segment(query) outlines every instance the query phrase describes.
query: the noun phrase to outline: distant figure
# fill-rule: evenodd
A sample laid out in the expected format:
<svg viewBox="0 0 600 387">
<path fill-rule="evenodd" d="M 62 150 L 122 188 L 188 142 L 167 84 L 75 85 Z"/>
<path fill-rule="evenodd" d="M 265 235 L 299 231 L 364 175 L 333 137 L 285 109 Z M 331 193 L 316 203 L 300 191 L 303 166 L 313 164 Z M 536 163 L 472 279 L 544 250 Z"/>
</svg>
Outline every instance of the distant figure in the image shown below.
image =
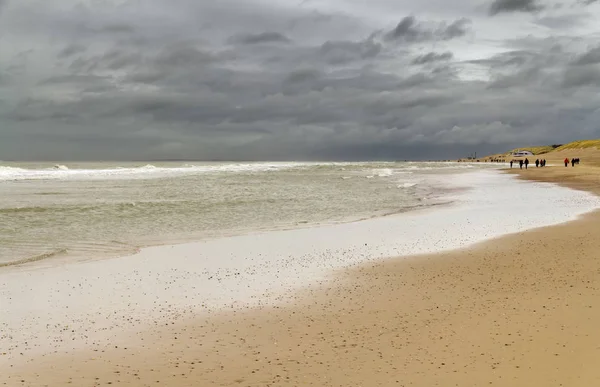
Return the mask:
<svg viewBox="0 0 600 387">
<path fill-rule="evenodd" d="M 564 162 L 565 167 L 568 167 L 569 161 L 569 160 L 570 159 L 566 158 L 565 157 Z"/>
<path fill-rule="evenodd" d="M 540 160 L 538 159 L 537 158 L 535 162 L 536 168 L 540 166 Z"/>
<path fill-rule="evenodd" d="M 529 162 L 528 158 L 526 158 L 524 164 L 525 162 L 525 168 L 527 169 Z"/>
<path fill-rule="evenodd" d="M 545 167 L 546 163 L 546 160 L 544 159 L 542 159 L 541 164 L 542 167 Z"/>
<path fill-rule="evenodd" d="M 571 162 L 572 166 L 573 168 L 575 164 L 575 158 L 572 158 Z"/>
<path fill-rule="evenodd" d="M 514 167 L 513 166 L 513 160 L 511 160 L 510 163 L 510 168 Z"/>
<path fill-rule="evenodd" d="M 523 166 L 523 160 L 519 160 L 519 165 L 521 170 Z"/>
</svg>

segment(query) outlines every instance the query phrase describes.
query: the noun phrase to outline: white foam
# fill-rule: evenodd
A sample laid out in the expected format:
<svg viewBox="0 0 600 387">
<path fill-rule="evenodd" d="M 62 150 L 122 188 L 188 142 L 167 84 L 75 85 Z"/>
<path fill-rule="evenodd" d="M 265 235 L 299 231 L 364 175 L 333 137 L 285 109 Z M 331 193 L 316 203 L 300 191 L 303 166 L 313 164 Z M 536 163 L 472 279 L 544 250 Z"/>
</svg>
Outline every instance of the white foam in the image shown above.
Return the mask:
<svg viewBox="0 0 600 387">
<path fill-rule="evenodd" d="M 158 178 L 167 176 L 212 173 L 250 173 L 276 171 L 307 168 L 318 166 L 339 166 L 342 171 L 347 167 L 366 167 L 373 163 L 363 162 L 348 163 L 332 162 L 257 162 L 255 163 L 226 163 L 204 164 L 199 165 L 187 164 L 177 167 L 156 166 L 151 164 L 138 167 L 120 167 L 89 169 L 70 168 L 65 165 L 58 164 L 51 167 L 40 169 L 29 169 L 7 166 L 0 166 L 0 181 L 25 180 L 59 180 L 128 179 L 143 179 Z M 380 165 L 389 167 L 374 169 L 369 178 L 376 176 L 383 177 L 399 174 L 410 174 L 414 171 L 427 171 L 445 169 L 459 170 L 472 169 L 474 165 L 469 165 L 465 163 L 445 162 L 404 163 L 381 162 Z"/>
<path fill-rule="evenodd" d="M 448 183 L 456 187 L 474 187 L 469 190 L 457 190 L 454 194 L 455 204 L 433 210 L 409 213 L 344 224 L 232 237 L 180 245 L 149 248 L 134 256 L 110 260 L 80 263 L 36 270 L 6 270 L 0 273 L 0 331 L 5 332 L 2 345 L 13 360 L 21 351 L 27 355 L 51 350 L 75 348 L 94 342 L 107 343 L 111 336 L 128 328 L 136 329 L 184 311 L 198 313 L 206 310 L 274 302 L 298 288 L 328 279 L 333 270 L 387 257 L 431 252 L 462 247 L 494 237 L 572 220 L 582 214 L 600 207 L 600 199 L 594 195 L 549 184 L 525 182 L 493 171 L 479 171 L 448 176 Z M 133 317 L 127 322 L 122 316 Z"/>
<path fill-rule="evenodd" d="M 72 179 L 76 180 L 103 179 L 155 178 L 174 175 L 198 174 L 207 173 L 247 173 L 273 171 L 295 168 L 302 168 L 312 165 L 308 163 L 230 163 L 226 164 L 202 165 L 186 165 L 179 167 L 158 167 L 150 164 L 139 167 L 131 168 L 118 167 L 107 169 L 70 169 L 64 165 L 57 165 L 53 168 L 39 169 L 28 169 L 4 166 L 0 166 L 0 181 L 21 180 L 63 180 Z"/>
<path fill-rule="evenodd" d="M 394 170 L 390 168 L 385 168 L 376 170 L 372 171 L 380 177 L 386 177 L 390 176 L 394 174 Z"/>
</svg>

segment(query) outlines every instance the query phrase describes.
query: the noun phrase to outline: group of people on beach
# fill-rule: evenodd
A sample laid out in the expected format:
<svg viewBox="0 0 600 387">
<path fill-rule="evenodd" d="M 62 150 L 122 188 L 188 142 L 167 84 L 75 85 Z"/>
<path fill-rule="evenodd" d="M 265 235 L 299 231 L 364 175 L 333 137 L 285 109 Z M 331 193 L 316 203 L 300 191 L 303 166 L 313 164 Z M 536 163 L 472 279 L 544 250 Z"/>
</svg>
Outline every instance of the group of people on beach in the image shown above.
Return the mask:
<svg viewBox="0 0 600 387">
<path fill-rule="evenodd" d="M 565 167 L 568 167 L 569 163 L 574 167 L 575 165 L 580 163 L 580 159 L 578 158 L 572 158 L 570 161 L 567 157 L 566 159 L 565 157 L 564 162 Z M 518 161 L 520 169 L 522 169 L 524 165 L 526 170 L 527 169 L 530 162 L 529 162 L 528 158 L 525 158 L 525 160 L 520 160 Z M 535 162 L 536 167 L 542 167 L 546 166 L 546 160 L 544 159 L 536 159 Z M 511 169 L 515 160 L 511 160 L 510 164 Z"/>
<path fill-rule="evenodd" d="M 520 169 L 522 169 L 524 165 L 527 170 L 530 162 L 529 162 L 528 158 L 525 158 L 525 160 L 519 160 L 519 163 Z M 536 159 L 535 163 L 536 167 L 542 167 L 546 166 L 546 160 L 544 159 Z M 511 160 L 510 162 L 510 166 L 512 169 L 514 160 Z"/>
<path fill-rule="evenodd" d="M 569 159 L 567 158 L 565 158 L 564 163 L 565 167 L 568 167 L 568 165 L 570 162 L 573 168 L 576 164 L 579 164 L 580 160 L 579 158 L 572 158 L 569 162 Z"/>
</svg>

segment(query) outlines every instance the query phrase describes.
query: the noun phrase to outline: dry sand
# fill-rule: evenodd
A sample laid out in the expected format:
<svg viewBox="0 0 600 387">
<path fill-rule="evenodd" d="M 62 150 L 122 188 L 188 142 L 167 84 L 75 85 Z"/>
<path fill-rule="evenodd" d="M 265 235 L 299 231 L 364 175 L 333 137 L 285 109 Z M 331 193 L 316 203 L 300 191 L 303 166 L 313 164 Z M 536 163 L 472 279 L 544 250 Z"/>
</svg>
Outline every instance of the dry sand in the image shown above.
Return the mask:
<svg viewBox="0 0 600 387">
<path fill-rule="evenodd" d="M 83 386 L 106 385 L 133 386 L 458 386 L 600 386 L 600 255 L 600 213 L 594 213 L 574 222 L 501 238 L 460 251 L 381 262 L 340 273 L 330 287 L 309 289 L 298 294 L 296 305 L 232 312 L 175 323 L 147 331 L 103 350 L 42 357 L 20 367 L 0 363 L 0 386 Z M 529 178 L 560 182 L 572 187 L 600 192 L 600 170 L 583 166 L 574 168 L 550 168 L 513 171 Z"/>
</svg>

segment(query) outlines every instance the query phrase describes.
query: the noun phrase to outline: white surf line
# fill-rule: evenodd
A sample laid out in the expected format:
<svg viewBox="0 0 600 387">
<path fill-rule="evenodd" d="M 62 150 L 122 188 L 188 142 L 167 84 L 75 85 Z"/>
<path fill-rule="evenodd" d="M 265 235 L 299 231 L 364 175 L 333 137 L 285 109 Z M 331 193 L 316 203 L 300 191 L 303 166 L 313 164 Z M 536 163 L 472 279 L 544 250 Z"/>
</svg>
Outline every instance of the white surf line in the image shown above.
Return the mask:
<svg viewBox="0 0 600 387">
<path fill-rule="evenodd" d="M 333 270 L 388 257 L 419 254 L 459 248 L 503 235 L 570 221 L 585 213 L 600 207 L 600 199 L 592 194 L 545 183 L 526 182 L 495 171 L 478 171 L 446 176 L 452 186 L 473 188 L 455 194 L 455 204 L 426 211 L 411 212 L 349 223 L 230 237 L 178 245 L 145 248 L 137 255 L 115 259 L 69 264 L 37 270 L 22 269 L 0 272 L 0 346 L 10 360 L 56 351 L 65 351 L 87 346 L 102 347 L 124 332 L 175 320 L 185 314 L 206 311 L 274 303 L 302 287 L 327 280 Z"/>
</svg>

